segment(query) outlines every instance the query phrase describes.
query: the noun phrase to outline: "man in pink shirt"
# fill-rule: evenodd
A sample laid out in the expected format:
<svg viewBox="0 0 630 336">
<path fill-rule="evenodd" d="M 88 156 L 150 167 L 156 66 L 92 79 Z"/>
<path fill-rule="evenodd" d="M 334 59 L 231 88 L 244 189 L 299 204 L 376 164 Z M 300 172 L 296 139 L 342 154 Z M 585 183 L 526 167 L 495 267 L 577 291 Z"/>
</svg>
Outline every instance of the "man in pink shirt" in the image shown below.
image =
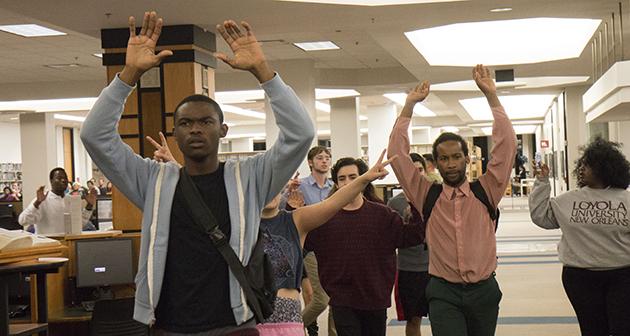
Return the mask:
<svg viewBox="0 0 630 336">
<path fill-rule="evenodd" d="M 497 321 L 499 305 L 502 295 L 494 276 L 497 264 L 496 249 L 495 224 L 486 205 L 474 195 L 466 178 L 466 167 L 470 160 L 466 141 L 455 133 L 442 133 L 433 144 L 433 152 L 439 172 L 443 179 L 443 187 L 433 206 L 430 217 L 425 219 L 427 227 L 426 238 L 430 250 L 429 271 L 431 278 L 425 291 L 429 302 L 429 313 L 433 335 L 440 336 L 460 335 L 477 336 L 494 335 Z M 494 145 L 486 171 L 478 180 L 493 209 L 497 207 L 507 186 L 516 151 L 516 138 L 513 127 L 496 94 L 496 87 L 488 69 L 478 64 L 473 70 L 473 78 L 487 99 L 494 117 L 492 137 Z M 419 173 L 408 156 L 409 148 L 408 129 L 415 104 L 424 100 L 429 93 L 429 84 L 426 80 L 409 93 L 404 107 L 391 133 L 388 151 L 389 156 L 398 155 L 398 160 L 392 161 L 392 167 L 405 193 L 416 209 L 423 210 L 432 184 L 427 178 Z"/>
</svg>

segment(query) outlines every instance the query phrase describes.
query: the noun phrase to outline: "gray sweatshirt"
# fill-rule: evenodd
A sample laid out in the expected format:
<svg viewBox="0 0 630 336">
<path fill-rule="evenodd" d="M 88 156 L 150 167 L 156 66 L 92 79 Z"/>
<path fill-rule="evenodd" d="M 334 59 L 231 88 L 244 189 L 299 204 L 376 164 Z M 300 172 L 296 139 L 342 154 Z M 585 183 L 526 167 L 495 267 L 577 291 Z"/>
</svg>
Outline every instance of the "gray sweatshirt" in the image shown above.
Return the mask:
<svg viewBox="0 0 630 336">
<path fill-rule="evenodd" d="M 534 188 L 529 197 L 530 216 L 533 222 L 540 227 L 546 229 L 562 229 L 562 236 L 558 248 L 560 262 L 567 266 L 595 270 L 604 270 L 620 268 L 630 266 L 630 217 L 628 213 L 630 205 L 630 192 L 624 189 L 611 188 L 603 189 L 594 189 L 586 187 L 567 192 L 555 198 L 550 198 L 551 187 L 548 179 L 538 178 L 535 183 Z"/>
<path fill-rule="evenodd" d="M 165 268 L 168 244 L 171 208 L 179 175 L 179 167 L 174 163 L 160 163 L 137 155 L 122 141 L 117 129 L 125 101 L 133 89 L 117 77 L 103 90 L 86 119 L 81 130 L 81 139 L 94 162 L 121 192 L 143 212 L 140 251 L 136 284 L 134 319 L 145 324 L 153 324 L 155 320 L 154 311 L 158 304 Z M 277 75 L 261 85 L 269 99 L 280 132 L 275 144 L 264 153 L 240 160 L 229 160 L 225 163 L 224 176 L 228 200 L 231 228 L 230 245 L 243 263 L 247 264 L 257 239 L 261 209 L 278 194 L 305 157 L 315 133 L 310 117 L 298 97 Z M 238 326 L 253 317 L 236 278 L 230 273 L 229 281 L 231 307 Z"/>
</svg>

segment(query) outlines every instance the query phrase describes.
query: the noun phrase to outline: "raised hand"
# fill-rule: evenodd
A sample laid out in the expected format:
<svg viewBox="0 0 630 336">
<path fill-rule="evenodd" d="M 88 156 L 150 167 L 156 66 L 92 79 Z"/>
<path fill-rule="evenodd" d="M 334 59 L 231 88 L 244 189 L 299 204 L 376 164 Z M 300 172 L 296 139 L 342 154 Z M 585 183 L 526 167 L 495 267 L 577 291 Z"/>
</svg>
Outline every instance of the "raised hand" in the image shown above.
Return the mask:
<svg viewBox="0 0 630 336">
<path fill-rule="evenodd" d="M 296 172 L 296 173 L 293 178 L 289 180 L 286 186 L 287 192 L 289 193 L 293 192 L 298 189 L 301 183 L 299 179 L 299 172 Z"/>
<path fill-rule="evenodd" d="M 34 206 L 39 209 L 39 205 L 46 199 L 48 192 L 44 192 L 44 186 L 41 186 L 37 189 L 36 194 L 36 199 L 34 203 Z"/>
<path fill-rule="evenodd" d="M 421 83 L 417 85 L 414 89 L 409 92 L 406 99 L 406 104 L 410 104 L 414 105 L 417 103 L 424 101 L 428 95 L 430 91 L 430 85 L 429 81 L 426 80 Z"/>
<path fill-rule="evenodd" d="M 479 64 L 474 67 L 472 72 L 474 80 L 479 88 L 486 96 L 491 95 L 496 95 L 496 91 L 497 92 L 495 83 L 488 68 L 487 68 L 481 64 Z"/>
<path fill-rule="evenodd" d="M 154 151 L 154 155 L 153 159 L 159 162 L 170 162 L 168 161 L 177 162 L 171 152 L 166 139 L 162 132 L 158 132 L 161 140 L 161 144 L 157 142 L 149 136 L 145 138 L 157 149 Z"/>
<path fill-rule="evenodd" d="M 383 161 L 384 156 L 387 150 L 383 150 L 376 164 L 372 168 L 362 175 L 362 178 L 368 179 L 368 183 L 373 181 L 377 179 L 382 179 L 390 173 L 385 169 L 393 160 L 397 159 L 397 155 L 395 155 L 388 160 L 387 161 Z"/>
<path fill-rule="evenodd" d="M 155 51 L 156 45 L 162 30 L 163 23 L 162 18 L 158 18 L 156 12 L 145 12 L 140 33 L 136 35 L 135 17 L 129 17 L 129 24 L 130 36 L 127 47 L 125 67 L 120 75 L 120 79 L 133 86 L 138 81 L 142 74 L 151 68 L 157 66 L 164 58 L 173 55 L 172 51 L 168 50 L 162 50 L 156 56 Z"/>
<path fill-rule="evenodd" d="M 542 165 L 534 163 L 535 164 L 532 164 L 534 171 L 534 176 L 537 177 L 547 178 L 549 177 L 550 169 L 548 165 L 546 164 L 542 164 Z"/>
<path fill-rule="evenodd" d="M 85 197 L 85 199 L 89 205 L 90 208 L 94 207 L 96 204 L 97 196 L 97 192 L 95 187 L 93 188 L 91 188 L 88 193 Z"/>
<path fill-rule="evenodd" d="M 293 190 L 288 193 L 287 200 L 287 204 L 293 208 L 294 209 L 300 208 L 301 207 L 305 205 L 305 202 L 303 194 L 300 190 Z"/>
<path fill-rule="evenodd" d="M 230 57 L 223 53 L 218 52 L 213 55 L 235 69 L 250 71 L 261 83 L 269 80 L 273 78 L 274 74 L 266 60 L 264 54 L 260 45 L 253 33 L 250 25 L 242 20 L 241 24 L 245 30 L 245 34 L 233 20 L 228 20 L 221 24 L 216 26 L 217 30 L 230 47 L 234 55 Z"/>
</svg>

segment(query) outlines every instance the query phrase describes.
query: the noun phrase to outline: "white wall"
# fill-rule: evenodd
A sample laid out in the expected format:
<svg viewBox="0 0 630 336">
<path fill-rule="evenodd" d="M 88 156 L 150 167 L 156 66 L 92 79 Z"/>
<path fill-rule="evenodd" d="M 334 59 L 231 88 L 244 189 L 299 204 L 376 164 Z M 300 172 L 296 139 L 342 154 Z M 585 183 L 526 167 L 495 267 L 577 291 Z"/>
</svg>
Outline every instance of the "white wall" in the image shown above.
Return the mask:
<svg viewBox="0 0 630 336">
<path fill-rule="evenodd" d="M 20 136 L 20 127 L 18 123 L 0 123 L 0 142 L 4 145 L 0 153 L 0 162 L 5 163 L 22 163 L 21 153 Z"/>
</svg>

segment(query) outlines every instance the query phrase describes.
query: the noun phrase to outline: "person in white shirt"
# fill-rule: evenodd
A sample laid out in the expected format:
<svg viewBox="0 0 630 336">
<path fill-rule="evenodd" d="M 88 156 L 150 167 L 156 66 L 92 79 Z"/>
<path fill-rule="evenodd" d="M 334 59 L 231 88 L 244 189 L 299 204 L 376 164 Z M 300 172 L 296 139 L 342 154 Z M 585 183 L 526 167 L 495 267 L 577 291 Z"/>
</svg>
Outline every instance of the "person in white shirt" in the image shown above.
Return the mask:
<svg viewBox="0 0 630 336">
<path fill-rule="evenodd" d="M 23 210 L 18 219 L 19 224 L 25 227 L 34 225 L 37 234 L 61 234 L 65 233 L 65 229 L 64 212 L 66 212 L 64 198 L 66 196 L 65 192 L 68 182 L 68 178 L 64 169 L 58 167 L 50 171 L 49 178 L 51 187 L 51 191 L 44 191 L 44 185 L 38 188 L 36 194 L 36 198 Z M 82 210 L 82 223 L 85 227 L 91 216 L 96 200 L 96 192 L 92 190 L 84 197 L 87 203 L 86 207 Z"/>
</svg>

